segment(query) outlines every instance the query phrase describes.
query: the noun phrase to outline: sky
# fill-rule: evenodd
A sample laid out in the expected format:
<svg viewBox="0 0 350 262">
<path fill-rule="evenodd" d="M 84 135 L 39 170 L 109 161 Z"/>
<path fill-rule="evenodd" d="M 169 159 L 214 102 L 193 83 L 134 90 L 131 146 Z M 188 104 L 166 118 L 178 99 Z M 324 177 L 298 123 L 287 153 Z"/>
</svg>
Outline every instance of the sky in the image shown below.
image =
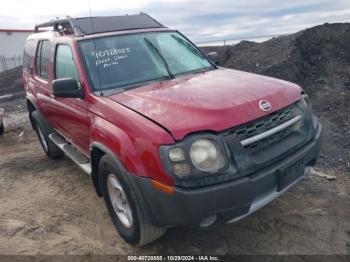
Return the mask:
<svg viewBox="0 0 350 262">
<path fill-rule="evenodd" d="M 101 15 L 112 15 L 135 14 L 141 11 L 149 14 L 168 27 L 178 29 L 196 43 L 216 40 L 237 38 L 241 39 L 258 36 L 288 34 L 323 23 L 350 22 L 350 0 L 344 0 L 242 0 L 164 0 L 85 0 L 11 0 L 0 0 L 0 28 L 32 29 L 36 23 L 46 22 L 57 17 L 64 18 L 68 15 L 74 17 L 90 16 L 89 3 L 90 1 L 92 16 Z"/>
</svg>

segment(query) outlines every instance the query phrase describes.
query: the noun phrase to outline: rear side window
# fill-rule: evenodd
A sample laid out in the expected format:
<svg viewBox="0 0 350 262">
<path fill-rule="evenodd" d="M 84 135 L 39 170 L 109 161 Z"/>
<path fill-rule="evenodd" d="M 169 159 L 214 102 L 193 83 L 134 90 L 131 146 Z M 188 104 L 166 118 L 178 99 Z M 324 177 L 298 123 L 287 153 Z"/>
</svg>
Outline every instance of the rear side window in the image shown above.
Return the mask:
<svg viewBox="0 0 350 262">
<path fill-rule="evenodd" d="M 28 40 L 25 44 L 24 52 L 23 57 L 23 69 L 27 70 L 29 71 L 32 64 L 32 61 L 35 54 L 35 44 L 34 40 Z"/>
<path fill-rule="evenodd" d="M 71 49 L 68 45 L 58 45 L 56 53 L 55 62 L 55 73 L 56 79 L 65 78 L 71 78 L 76 79 L 78 82 L 79 80 L 76 67 Z"/>
<path fill-rule="evenodd" d="M 38 76 L 46 80 L 48 79 L 49 73 L 49 65 L 51 49 L 51 45 L 49 41 L 40 41 L 38 45 L 36 61 L 36 72 Z"/>
</svg>

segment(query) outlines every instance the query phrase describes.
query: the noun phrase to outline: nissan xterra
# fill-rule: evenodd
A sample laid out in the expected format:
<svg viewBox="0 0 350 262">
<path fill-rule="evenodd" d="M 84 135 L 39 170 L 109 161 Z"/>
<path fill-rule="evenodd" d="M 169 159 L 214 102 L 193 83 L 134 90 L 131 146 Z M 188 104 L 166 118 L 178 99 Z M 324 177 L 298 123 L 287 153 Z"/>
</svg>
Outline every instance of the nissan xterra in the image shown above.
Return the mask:
<svg viewBox="0 0 350 262">
<path fill-rule="evenodd" d="M 64 153 L 90 175 L 98 196 L 104 197 L 108 211 L 117 230 L 126 241 L 133 244 L 144 245 L 160 237 L 168 227 L 181 226 L 209 228 L 225 223 L 237 221 L 259 209 L 283 193 L 302 178 L 307 167 L 315 165 L 321 146 L 321 124 L 312 112 L 308 96 L 298 85 L 281 80 L 217 66 L 218 53 L 205 54 L 180 32 L 167 28 L 146 14 L 106 17 L 70 18 L 52 21 L 36 26 L 36 33 L 29 36 L 25 44 L 23 74 L 30 120 L 45 153 L 52 159 L 61 157 Z M 44 32 L 49 27 L 53 29 Z"/>
</svg>

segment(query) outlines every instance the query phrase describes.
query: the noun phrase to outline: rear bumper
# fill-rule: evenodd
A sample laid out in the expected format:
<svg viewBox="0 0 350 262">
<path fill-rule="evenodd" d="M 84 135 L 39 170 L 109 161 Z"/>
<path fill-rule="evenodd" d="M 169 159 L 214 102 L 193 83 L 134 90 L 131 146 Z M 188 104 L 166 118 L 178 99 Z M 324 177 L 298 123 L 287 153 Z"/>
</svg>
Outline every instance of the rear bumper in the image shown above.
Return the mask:
<svg viewBox="0 0 350 262">
<path fill-rule="evenodd" d="M 198 226 L 206 224 L 206 226 L 213 226 L 221 223 L 234 222 L 252 213 L 270 202 L 283 193 L 300 180 L 303 176 L 307 167 L 315 164 L 320 151 L 322 136 L 322 128 L 320 124 L 313 140 L 297 151 L 290 155 L 285 159 L 263 170 L 258 170 L 254 173 L 248 176 L 239 178 L 232 181 L 216 185 L 193 189 L 175 187 L 173 195 L 168 195 L 153 189 L 150 179 L 133 176 L 134 181 L 137 185 L 152 218 L 151 222 L 158 225 L 175 226 Z M 208 223 L 203 222 L 206 218 Z"/>
</svg>

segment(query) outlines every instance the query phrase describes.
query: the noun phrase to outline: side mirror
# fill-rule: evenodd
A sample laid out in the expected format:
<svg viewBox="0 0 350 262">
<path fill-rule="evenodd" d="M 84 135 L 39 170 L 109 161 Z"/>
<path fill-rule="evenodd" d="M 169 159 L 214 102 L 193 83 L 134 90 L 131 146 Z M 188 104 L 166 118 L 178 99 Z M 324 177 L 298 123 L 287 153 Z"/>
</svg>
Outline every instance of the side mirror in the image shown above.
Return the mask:
<svg viewBox="0 0 350 262">
<path fill-rule="evenodd" d="M 213 62 L 218 65 L 219 63 L 219 54 L 216 52 L 211 52 L 207 54 L 208 58 Z"/>
<path fill-rule="evenodd" d="M 53 95 L 56 97 L 63 98 L 83 98 L 83 93 L 81 89 L 79 87 L 76 80 L 72 78 L 64 78 L 62 79 L 58 79 L 53 81 L 52 84 Z"/>
</svg>

